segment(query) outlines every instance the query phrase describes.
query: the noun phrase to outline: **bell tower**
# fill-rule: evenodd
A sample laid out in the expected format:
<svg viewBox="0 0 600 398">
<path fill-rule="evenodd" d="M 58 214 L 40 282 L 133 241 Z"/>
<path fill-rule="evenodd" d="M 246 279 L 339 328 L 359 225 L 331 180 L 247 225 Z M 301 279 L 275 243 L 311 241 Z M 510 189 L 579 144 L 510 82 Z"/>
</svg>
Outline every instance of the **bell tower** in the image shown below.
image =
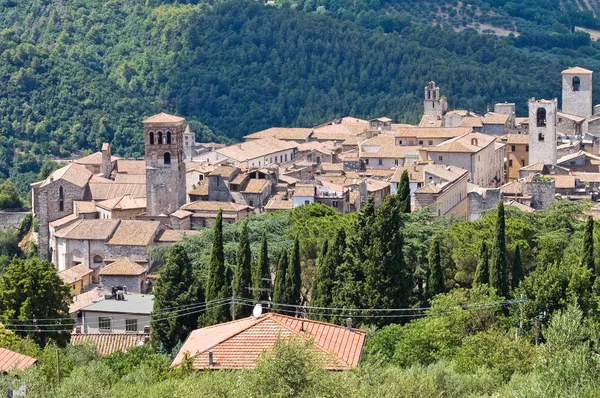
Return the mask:
<svg viewBox="0 0 600 398">
<path fill-rule="evenodd" d="M 143 121 L 144 131 L 146 171 L 146 186 L 147 216 L 168 215 L 176 211 L 186 203 L 186 169 L 183 160 L 183 128 L 184 118 L 164 113 L 159 113 Z"/>
<path fill-rule="evenodd" d="M 557 161 L 557 99 L 547 100 L 531 98 L 529 101 L 529 133 L 528 137 L 529 147 L 529 164 L 542 163 L 548 165 L 556 165 Z"/>
<path fill-rule="evenodd" d="M 447 101 L 445 97 L 440 97 L 440 89 L 434 81 L 430 81 L 427 85 L 424 90 L 424 115 L 431 116 L 441 117 L 446 113 L 448 108 Z"/>
</svg>

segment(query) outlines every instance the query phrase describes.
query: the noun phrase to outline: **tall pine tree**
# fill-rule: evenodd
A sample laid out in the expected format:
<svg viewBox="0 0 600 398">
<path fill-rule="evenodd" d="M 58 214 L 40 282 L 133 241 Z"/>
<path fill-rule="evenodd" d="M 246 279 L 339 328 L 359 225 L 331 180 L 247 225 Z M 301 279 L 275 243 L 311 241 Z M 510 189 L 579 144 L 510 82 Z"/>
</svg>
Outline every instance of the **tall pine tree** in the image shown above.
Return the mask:
<svg viewBox="0 0 600 398">
<path fill-rule="evenodd" d="M 511 283 L 514 288 L 518 287 L 520 283 L 524 276 L 524 273 L 522 265 L 522 261 L 520 251 L 520 246 L 521 245 L 517 244 L 515 250 L 514 256 L 512 264 L 512 274 Z"/>
<path fill-rule="evenodd" d="M 599 273 L 595 266 L 594 259 L 594 237 L 593 239 L 594 222 L 592 217 L 588 216 L 585 227 L 583 244 L 582 263 L 585 266 L 596 275 Z"/>
<path fill-rule="evenodd" d="M 410 184 L 408 171 L 406 168 L 402 173 L 401 177 L 398 192 L 400 204 L 400 210 L 404 213 L 411 213 L 411 205 Z"/>
<path fill-rule="evenodd" d="M 294 243 L 289 264 L 288 266 L 288 270 L 286 273 L 286 284 L 288 285 L 289 295 L 289 302 L 286 304 L 298 305 L 300 304 L 301 296 L 301 268 L 300 253 L 299 240 L 296 236 Z"/>
<path fill-rule="evenodd" d="M 287 288 L 288 288 L 286 279 L 286 275 L 288 267 L 288 260 L 287 251 L 283 248 L 279 256 L 277 270 L 275 277 L 274 289 L 273 294 L 273 311 L 287 310 L 290 308 L 281 306 L 278 304 L 288 304 L 290 295 Z"/>
<path fill-rule="evenodd" d="M 259 260 L 256 269 L 256 274 L 254 277 L 254 287 L 255 285 L 254 296 L 255 300 L 261 302 L 265 302 L 269 300 L 269 289 L 271 289 L 271 276 L 266 235 L 263 231 L 261 238 L 261 242 Z"/>
<path fill-rule="evenodd" d="M 490 270 L 489 274 L 490 282 L 490 286 L 496 289 L 497 293 L 502 296 L 507 297 L 508 295 L 507 269 L 506 264 L 506 251 L 505 228 L 505 221 L 504 206 L 501 200 L 498 205 L 494 240 L 493 245 L 492 259 L 490 265 Z"/>
<path fill-rule="evenodd" d="M 336 279 L 336 273 L 344 262 L 344 254 L 346 250 L 346 236 L 344 227 L 340 227 L 336 232 L 334 239 L 329 250 L 323 249 L 327 252 L 322 254 L 322 258 L 317 265 L 317 269 L 313 281 L 313 288 L 311 292 L 311 298 L 310 305 L 318 307 L 333 307 L 333 297 L 334 283 Z M 313 311 L 317 313 L 321 313 L 324 311 L 317 309 Z M 321 315 L 314 318 L 325 320 Z M 324 246 L 327 246 L 327 241 L 325 241 Z"/>
<path fill-rule="evenodd" d="M 483 284 L 489 284 L 489 254 L 486 242 L 483 240 L 480 247 L 479 253 L 479 259 L 475 273 L 473 285 L 475 286 L 479 286 Z"/>
<path fill-rule="evenodd" d="M 436 295 L 445 292 L 442 264 L 441 247 L 441 237 L 437 235 L 433 237 L 431 246 L 428 254 L 429 274 L 427 284 L 427 297 L 430 299 Z"/>
<path fill-rule="evenodd" d="M 213 303 L 211 308 L 210 302 L 217 300 L 222 300 L 231 296 L 230 284 L 227 282 L 231 279 L 228 276 L 229 272 L 226 268 L 224 259 L 223 238 L 222 211 L 223 210 L 219 209 L 213 228 L 213 238 L 211 254 L 208 270 L 207 282 L 205 291 L 206 301 L 210 303 L 207 311 L 200 317 L 199 322 L 202 326 L 208 326 L 228 321 L 231 314 L 227 305 L 223 305 L 221 302 Z"/>
<path fill-rule="evenodd" d="M 248 236 L 248 224 L 246 220 L 242 226 L 236 259 L 236 265 L 233 280 L 232 290 L 234 298 L 253 299 L 252 289 L 251 254 L 250 244 Z M 245 305 L 234 301 L 232 304 L 232 313 L 234 318 L 237 319 L 250 316 L 252 312 L 252 307 L 246 301 Z"/>
<path fill-rule="evenodd" d="M 153 313 L 160 314 L 151 323 L 152 343 L 156 348 L 160 347 L 165 351 L 169 353 L 180 343 L 184 341 L 192 330 L 196 329 L 198 325 L 198 318 L 197 314 L 186 315 L 182 313 L 172 312 L 183 306 L 187 306 L 191 304 L 204 302 L 204 296 L 200 283 L 194 283 L 194 278 L 191 263 L 184 248 L 179 245 L 175 245 L 169 251 L 165 263 L 160 271 L 160 276 L 154 288 L 154 296 Z"/>
</svg>

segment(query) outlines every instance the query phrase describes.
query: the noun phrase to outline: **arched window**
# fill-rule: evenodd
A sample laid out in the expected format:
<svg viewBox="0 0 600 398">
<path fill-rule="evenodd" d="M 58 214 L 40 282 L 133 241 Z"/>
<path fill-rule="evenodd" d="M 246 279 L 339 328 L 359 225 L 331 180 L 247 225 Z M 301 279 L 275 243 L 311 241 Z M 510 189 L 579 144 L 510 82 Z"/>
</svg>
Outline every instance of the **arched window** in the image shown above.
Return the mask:
<svg viewBox="0 0 600 398">
<path fill-rule="evenodd" d="M 171 164 L 171 157 L 169 152 L 165 152 L 164 155 L 164 164 L 167 165 Z"/>
<path fill-rule="evenodd" d="M 150 132 L 149 135 L 149 143 L 150 145 L 154 145 L 155 140 L 154 133 L 155 132 Z"/>
<path fill-rule="evenodd" d="M 536 115 L 537 125 L 537 127 L 545 127 L 546 125 L 546 109 L 542 107 L 543 108 L 538 108 Z"/>
<path fill-rule="evenodd" d="M 103 262 L 103 258 L 101 256 L 97 255 L 93 257 L 93 263 L 96 264 L 101 264 Z"/>
<path fill-rule="evenodd" d="M 166 144 L 171 144 L 171 133 L 172 132 L 168 131 L 166 133 Z"/>
<path fill-rule="evenodd" d="M 59 188 L 59 210 L 60 212 L 64 211 L 64 193 L 63 188 L 61 185 Z"/>
<path fill-rule="evenodd" d="M 158 143 L 159 145 L 163 144 L 163 135 L 161 131 L 159 131 L 158 134 Z"/>
<path fill-rule="evenodd" d="M 580 79 L 578 76 L 574 76 L 572 80 L 572 87 L 573 91 L 579 91 L 580 89 Z"/>
</svg>

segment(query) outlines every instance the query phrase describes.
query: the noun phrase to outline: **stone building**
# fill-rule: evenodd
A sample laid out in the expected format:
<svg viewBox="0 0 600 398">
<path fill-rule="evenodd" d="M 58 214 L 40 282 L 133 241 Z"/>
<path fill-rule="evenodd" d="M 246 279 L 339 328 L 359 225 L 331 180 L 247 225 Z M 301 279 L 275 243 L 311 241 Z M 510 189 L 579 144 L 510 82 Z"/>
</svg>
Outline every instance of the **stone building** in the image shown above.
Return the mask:
<svg viewBox="0 0 600 398">
<path fill-rule="evenodd" d="M 521 168 L 529 165 L 529 136 L 524 134 L 508 134 L 506 137 L 506 142 L 508 150 L 507 167 L 507 176 L 508 180 L 515 180 L 519 178 L 518 170 Z"/>
<path fill-rule="evenodd" d="M 147 216 L 168 215 L 176 211 L 186 203 L 186 169 L 183 159 L 183 124 L 185 119 L 177 116 L 160 113 L 143 121 L 144 128 L 146 171 L 146 188 Z"/>
<path fill-rule="evenodd" d="M 557 100 L 536 100 L 533 98 L 529 100 L 529 164 L 542 163 L 555 165 L 557 161 L 557 137 L 556 133 L 557 123 Z"/>
<path fill-rule="evenodd" d="M 436 165 L 432 164 L 427 166 L 424 171 L 424 185 L 414 192 L 414 207 L 417 209 L 429 206 L 434 206 L 434 214 L 439 216 L 447 214 L 452 214 L 466 219 L 468 207 L 467 192 L 467 183 L 469 175 L 469 171 L 453 166 Z"/>
<path fill-rule="evenodd" d="M 190 162 L 188 161 L 193 161 L 193 157 L 195 154 L 195 133 L 191 131 L 189 123 L 183 133 L 183 140 L 184 160 Z"/>
<path fill-rule="evenodd" d="M 592 110 L 593 106 L 592 101 L 592 71 L 579 67 L 573 67 L 565 70 L 561 72 L 562 76 L 562 112 L 566 114 L 577 116 L 586 119 L 583 123 L 582 128 L 582 133 L 587 133 L 587 121 L 592 115 Z"/>
<path fill-rule="evenodd" d="M 448 108 L 447 99 L 440 95 L 440 88 L 435 85 L 437 84 L 433 81 L 430 81 L 424 89 L 424 115 L 438 117 L 442 117 Z"/>
<path fill-rule="evenodd" d="M 128 293 L 145 293 L 147 289 L 146 280 L 146 275 L 148 271 L 147 265 L 142 265 L 137 262 L 133 261 L 128 258 L 122 258 L 108 262 L 99 272 L 99 280 L 101 288 L 110 291 L 113 286 L 118 286 L 125 287 Z"/>
</svg>

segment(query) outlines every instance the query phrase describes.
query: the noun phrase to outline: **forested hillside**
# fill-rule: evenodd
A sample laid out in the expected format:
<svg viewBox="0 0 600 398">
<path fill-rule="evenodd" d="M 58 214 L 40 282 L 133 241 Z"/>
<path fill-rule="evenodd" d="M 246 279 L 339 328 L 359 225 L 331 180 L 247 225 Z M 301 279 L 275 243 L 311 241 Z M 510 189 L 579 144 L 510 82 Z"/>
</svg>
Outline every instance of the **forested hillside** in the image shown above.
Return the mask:
<svg viewBox="0 0 600 398">
<path fill-rule="evenodd" d="M 512 42 L 478 34 L 473 28 L 459 32 L 443 26 L 435 26 L 414 14 L 431 2 L 419 2 L 408 12 L 404 1 L 396 2 L 397 11 L 386 13 L 395 21 L 391 29 L 382 29 L 377 16 L 387 5 L 378 2 L 358 4 L 376 13 L 372 18 L 349 9 L 356 18 L 343 17 L 318 7 L 287 3 L 275 8 L 252 1 L 236 0 L 222 4 L 165 4 L 159 1 L 142 3 L 132 0 L 51 2 L 38 0 L 0 2 L 1 55 L 0 128 L 0 180 L 9 176 L 24 193 L 30 182 L 45 175 L 39 173 L 47 155 L 66 157 L 87 149 L 98 150 L 101 142 L 111 141 L 116 155 L 135 156 L 142 154 L 141 118 L 163 110 L 188 117 L 201 140 L 238 139 L 248 133 L 272 126 L 309 126 L 348 114 L 363 117 L 386 115 L 398 121 L 417 122 L 421 112 L 422 89 L 428 80 L 437 80 L 452 106 L 483 112 L 496 101 L 515 101 L 519 113 L 525 112 L 526 98 L 560 96 L 560 69 L 576 64 L 598 70 L 597 50 L 587 35 L 580 43 L 548 52 L 518 48 Z M 354 22 L 357 18 L 372 20 L 372 25 Z"/>
</svg>

